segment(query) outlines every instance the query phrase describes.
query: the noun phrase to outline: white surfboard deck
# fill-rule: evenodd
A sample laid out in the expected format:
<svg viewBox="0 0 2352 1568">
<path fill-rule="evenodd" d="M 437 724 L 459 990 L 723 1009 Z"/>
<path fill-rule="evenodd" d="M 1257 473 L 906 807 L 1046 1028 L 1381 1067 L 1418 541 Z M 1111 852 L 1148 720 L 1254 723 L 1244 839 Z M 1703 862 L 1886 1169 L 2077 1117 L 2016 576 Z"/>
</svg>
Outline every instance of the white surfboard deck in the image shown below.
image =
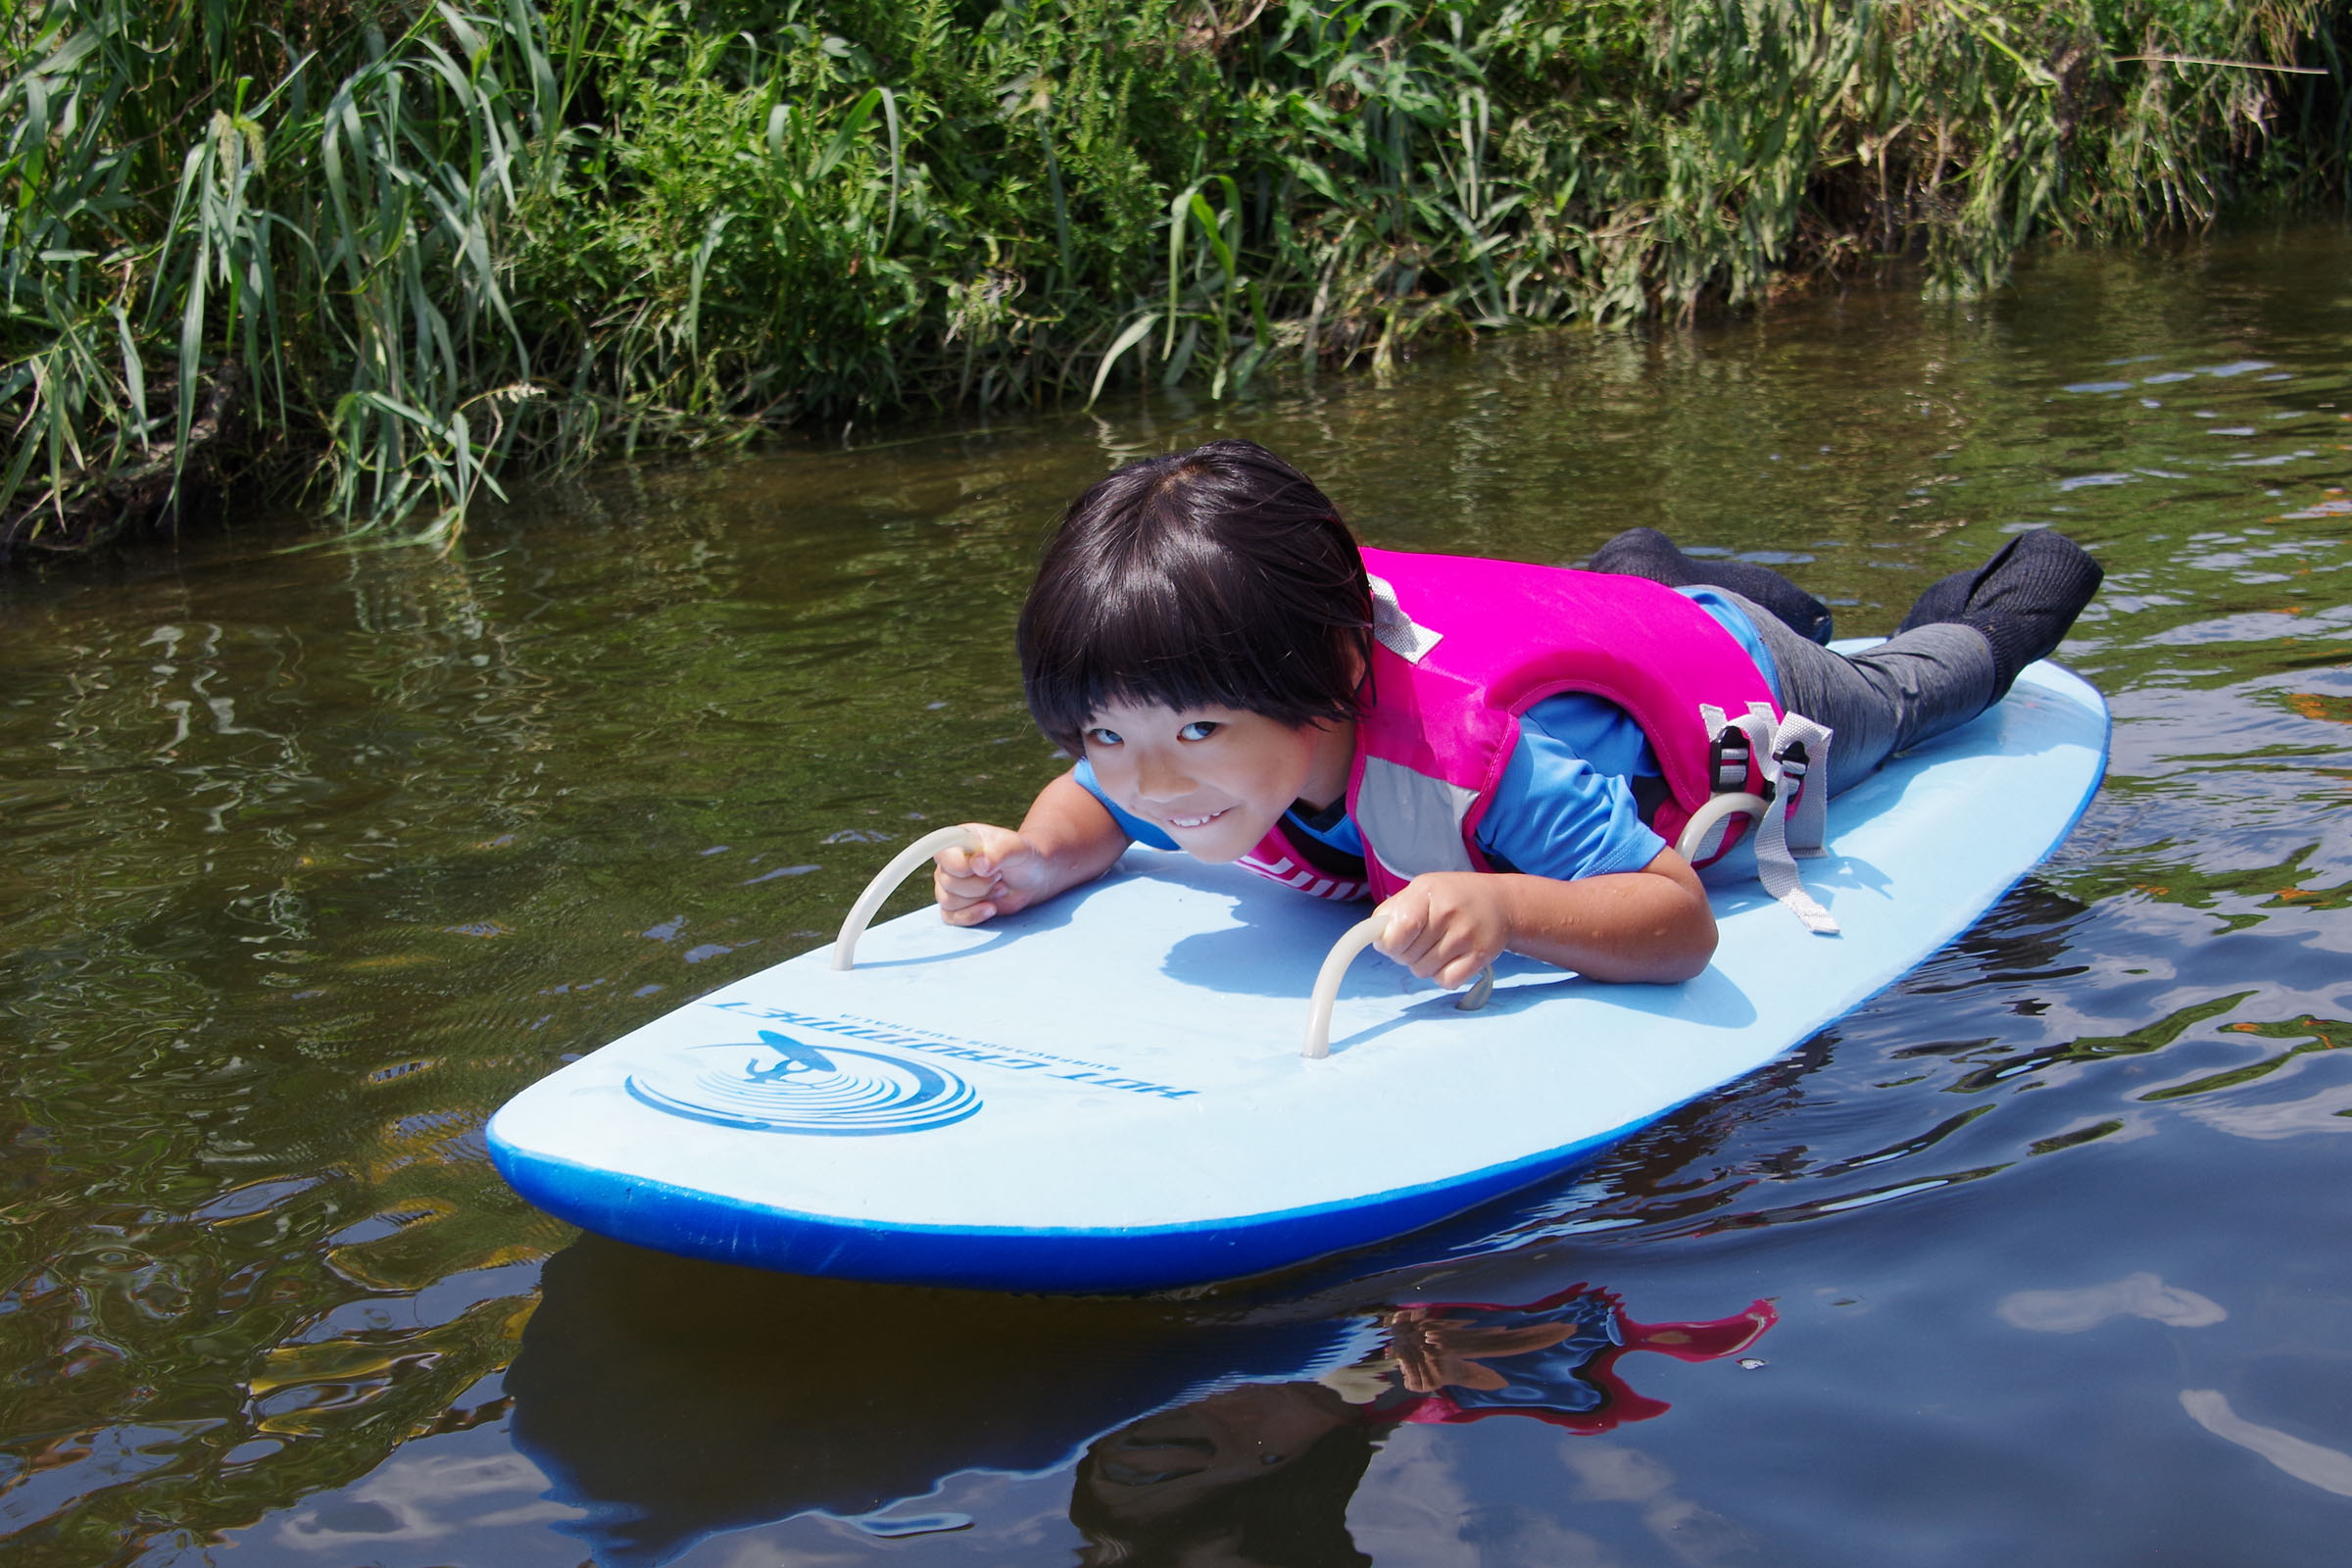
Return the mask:
<svg viewBox="0 0 2352 1568">
<path fill-rule="evenodd" d="M 951 928 L 926 908 L 867 931 L 854 971 L 832 971 L 828 945 L 681 1006 L 525 1090 L 496 1114 L 487 1133 L 497 1166 L 526 1199 L 582 1227 L 653 1249 L 801 1273 L 1034 1292 L 1144 1291 L 1241 1277 L 1396 1236 L 1567 1168 L 1809 1037 L 1954 939 L 2063 840 L 2102 778 L 2109 719 L 2097 692 L 2073 674 L 2042 662 L 1993 711 L 1909 754 L 1830 805 L 1827 855 L 1799 861 L 1807 888 L 1840 922 L 1840 935 L 1814 935 L 1732 860 L 1707 873 L 1722 938 L 1712 965 L 1682 986 L 1609 985 L 1506 956 L 1483 1011 L 1367 951 L 1348 973 L 1325 1060 L 1300 1057 L 1308 996 L 1324 953 L 1367 906 L 1313 900 L 1233 868 L 1137 848 L 1094 887 L 978 929 Z"/>
</svg>

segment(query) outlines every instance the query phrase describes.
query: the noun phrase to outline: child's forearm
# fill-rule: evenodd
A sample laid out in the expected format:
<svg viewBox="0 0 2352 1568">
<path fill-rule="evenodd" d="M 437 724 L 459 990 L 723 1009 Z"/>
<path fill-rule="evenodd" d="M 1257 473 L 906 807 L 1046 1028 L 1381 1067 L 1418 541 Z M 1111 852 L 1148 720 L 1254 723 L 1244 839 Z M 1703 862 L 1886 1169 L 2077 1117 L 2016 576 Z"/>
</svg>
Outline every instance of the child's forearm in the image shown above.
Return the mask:
<svg viewBox="0 0 2352 1568">
<path fill-rule="evenodd" d="M 1039 890 L 1031 902 L 1038 902 L 1102 876 L 1132 841 L 1099 800 L 1076 781 L 1073 773 L 1065 773 L 1045 786 L 1033 803 L 1018 831 L 1043 861 Z"/>
<path fill-rule="evenodd" d="M 1677 856 L 1667 867 L 1656 861 L 1642 871 L 1599 876 L 1569 882 L 1516 874 L 1495 878 L 1511 925 L 1508 950 L 1604 981 L 1671 983 L 1690 979 L 1705 969 L 1718 941 L 1712 909 L 1695 875 Z"/>
<path fill-rule="evenodd" d="M 1694 872 L 1669 849 L 1640 871 L 1564 881 L 1530 875 L 1458 872 L 1425 873 L 1381 906 L 1391 920 L 1377 946 L 1422 977 L 1460 987 L 1506 949 L 1600 980 L 1674 984 L 1704 969 L 1717 942 L 1712 910 Z"/>
</svg>

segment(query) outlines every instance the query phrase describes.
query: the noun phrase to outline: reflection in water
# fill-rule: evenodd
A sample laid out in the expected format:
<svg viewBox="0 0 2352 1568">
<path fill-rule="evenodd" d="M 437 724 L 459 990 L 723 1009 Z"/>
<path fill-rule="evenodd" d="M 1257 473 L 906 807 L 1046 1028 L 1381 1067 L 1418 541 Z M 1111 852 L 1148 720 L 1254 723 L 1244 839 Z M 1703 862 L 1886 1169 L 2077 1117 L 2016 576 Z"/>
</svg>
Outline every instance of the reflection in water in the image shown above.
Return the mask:
<svg viewBox="0 0 2352 1568">
<path fill-rule="evenodd" d="M 298 1508 L 274 1533 L 278 1542 L 297 1550 L 333 1553 L 409 1542 L 431 1544 L 458 1531 L 564 1520 L 573 1510 L 539 1495 L 545 1480 L 520 1454 L 505 1453 L 479 1458 L 397 1457 L 359 1485 L 320 1506 Z"/>
<path fill-rule="evenodd" d="M 1384 1432 L 1403 1424 L 1457 1424 L 1499 1414 L 1522 1414 L 1585 1435 L 1663 1414 L 1669 1406 L 1630 1390 L 1615 1372 L 1617 1358 L 1630 1350 L 1653 1350 L 1686 1361 L 1711 1360 L 1746 1349 L 1777 1320 L 1771 1304 L 1759 1300 L 1738 1316 L 1702 1323 L 1639 1324 L 1625 1316 L 1611 1292 L 1580 1284 L 1524 1307 L 1465 1303 L 1408 1306 L 1376 1314 L 1383 1343 L 1369 1357 L 1315 1380 L 1234 1388 L 1151 1415 L 1093 1443 L 1079 1465 L 1069 1511 L 1089 1544 L 1080 1560 L 1090 1568 L 1163 1563 L 1191 1568 L 1358 1568 L 1373 1559 L 1357 1549 L 1346 1523 L 1347 1508 Z"/>
<path fill-rule="evenodd" d="M 2090 1330 L 2113 1317 L 2130 1315 L 2177 1327 L 2205 1327 L 2228 1318 L 2227 1309 L 2201 1294 L 2166 1285 L 2158 1276 L 2144 1271 L 2105 1284 L 2071 1290 L 2017 1291 L 2003 1299 L 1997 1308 L 2000 1319 L 2016 1327 L 2045 1333 L 2074 1334 Z"/>
<path fill-rule="evenodd" d="M 1167 1563 L 1208 1568 L 1212 1565 L 1278 1564 L 1283 1568 L 1357 1568 L 1371 1559 L 1357 1549 L 1346 1524 L 1346 1510 L 1373 1456 L 1379 1433 L 1341 1393 L 1320 1382 L 1299 1382 L 1230 1390 L 1146 1419 L 1095 1443 L 1079 1465 L 1069 1514 L 1088 1544 L 1080 1559 L 1088 1568 Z"/>
<path fill-rule="evenodd" d="M 2181 1390 L 2180 1404 L 2198 1426 L 2266 1459 L 2289 1476 L 2337 1496 L 2352 1497 L 2352 1453 L 2309 1442 L 2278 1430 L 2248 1421 L 2237 1415 L 2223 1393 L 2213 1390 Z"/>
<path fill-rule="evenodd" d="M 798 1280 L 656 1254 L 585 1237 L 547 1265 L 542 1302 L 507 1380 L 516 1444 L 551 1479 L 550 1496 L 607 1568 L 654 1568 L 715 1532 L 820 1512 L 881 1537 L 933 1533 L 969 1523 L 959 1515 L 900 1509 L 962 1473 L 1043 1475 L 1077 1461 L 1069 1516 L 1087 1540 L 1086 1563 L 1361 1563 L 1345 1525 L 1348 1501 L 1383 1436 L 1404 1425 L 1449 1426 L 1516 1413 L 1582 1435 L 1660 1416 L 1669 1406 L 1627 1386 L 1617 1363 L 1634 1350 L 1703 1362 L 1743 1351 L 1777 1320 L 1766 1301 L 1720 1321 L 1645 1324 L 1627 1317 L 1612 1292 L 1578 1284 L 1524 1306 L 1420 1303 L 1313 1321 L 1198 1316 L 1167 1300 L 1040 1300 Z"/>
<path fill-rule="evenodd" d="M 542 1297 L 508 1378 L 514 1441 L 554 1480 L 553 1495 L 587 1510 L 573 1531 L 593 1543 L 608 1568 L 637 1568 L 664 1561 L 707 1534 L 817 1510 L 843 1520 L 875 1517 L 964 1470 L 1039 1475 L 1067 1463 L 1100 1432 L 1226 1380 L 1295 1377 L 1359 1358 L 1361 1328 L 1348 1322 L 1241 1323 L 1192 1317 L 1168 1302 L 1028 1300 L 798 1279 L 681 1259 L 585 1236 L 547 1264 Z"/>
</svg>

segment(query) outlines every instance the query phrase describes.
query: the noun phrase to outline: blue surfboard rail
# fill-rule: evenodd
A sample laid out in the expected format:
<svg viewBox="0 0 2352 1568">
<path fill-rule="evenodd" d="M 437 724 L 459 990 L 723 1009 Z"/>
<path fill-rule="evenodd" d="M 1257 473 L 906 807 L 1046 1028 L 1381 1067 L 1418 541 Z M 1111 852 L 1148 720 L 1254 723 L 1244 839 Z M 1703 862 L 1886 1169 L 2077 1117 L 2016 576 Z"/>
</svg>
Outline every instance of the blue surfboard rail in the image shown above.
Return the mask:
<svg viewBox="0 0 2352 1568">
<path fill-rule="evenodd" d="M 1023 1292 L 1114 1293 L 1192 1286 L 1270 1271 L 1392 1238 L 1559 1173 L 1799 1044 L 1958 936 L 2067 837 L 2104 773 L 2109 716 L 2093 688 L 2044 662 L 1989 713 L 1905 756 L 1832 804 L 1827 855 L 1802 861 L 1807 887 L 1841 922 L 1839 936 L 1814 936 L 1731 861 L 1707 875 L 1722 937 L 1710 969 L 1683 986 L 1605 985 L 1506 956 L 1485 1011 L 1458 1013 L 1450 996 L 1371 954 L 1349 970 L 1334 1018 L 1329 1059 L 1298 1056 L 1307 995 L 1323 954 L 1362 909 L 1306 899 L 1237 870 L 1139 848 L 1094 887 L 975 930 L 949 927 L 926 909 L 869 930 L 854 971 L 831 971 L 828 949 L 802 955 L 684 1005 L 522 1091 L 490 1121 L 489 1149 L 510 1184 L 543 1209 L 604 1235 L 666 1251 L 791 1272 Z"/>
</svg>

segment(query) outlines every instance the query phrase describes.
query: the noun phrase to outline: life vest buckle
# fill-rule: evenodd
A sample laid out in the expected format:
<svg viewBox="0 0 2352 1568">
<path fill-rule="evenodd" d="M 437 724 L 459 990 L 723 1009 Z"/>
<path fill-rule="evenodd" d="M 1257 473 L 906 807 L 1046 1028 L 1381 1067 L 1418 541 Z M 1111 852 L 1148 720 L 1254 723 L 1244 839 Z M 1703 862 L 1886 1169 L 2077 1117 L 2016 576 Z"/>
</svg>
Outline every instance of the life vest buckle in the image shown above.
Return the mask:
<svg viewBox="0 0 2352 1568">
<path fill-rule="evenodd" d="M 1767 705 L 1752 704 L 1747 713 L 1735 719 L 1711 705 L 1701 707 L 1701 716 L 1709 731 L 1712 798 L 1693 814 L 1678 847 L 1693 862 L 1716 841 L 1720 823 L 1735 812 L 1755 818 L 1758 872 L 1767 890 L 1817 934 L 1837 934 L 1838 921 L 1803 889 L 1794 858 L 1822 855 L 1826 830 L 1826 785 L 1811 787 L 1811 774 L 1827 771 L 1833 731 L 1792 711 L 1775 716 Z M 1760 754 L 1763 759 L 1755 782 L 1749 783 L 1748 767 Z M 1731 783 L 1733 759 L 1740 765 L 1737 784 Z"/>
</svg>

